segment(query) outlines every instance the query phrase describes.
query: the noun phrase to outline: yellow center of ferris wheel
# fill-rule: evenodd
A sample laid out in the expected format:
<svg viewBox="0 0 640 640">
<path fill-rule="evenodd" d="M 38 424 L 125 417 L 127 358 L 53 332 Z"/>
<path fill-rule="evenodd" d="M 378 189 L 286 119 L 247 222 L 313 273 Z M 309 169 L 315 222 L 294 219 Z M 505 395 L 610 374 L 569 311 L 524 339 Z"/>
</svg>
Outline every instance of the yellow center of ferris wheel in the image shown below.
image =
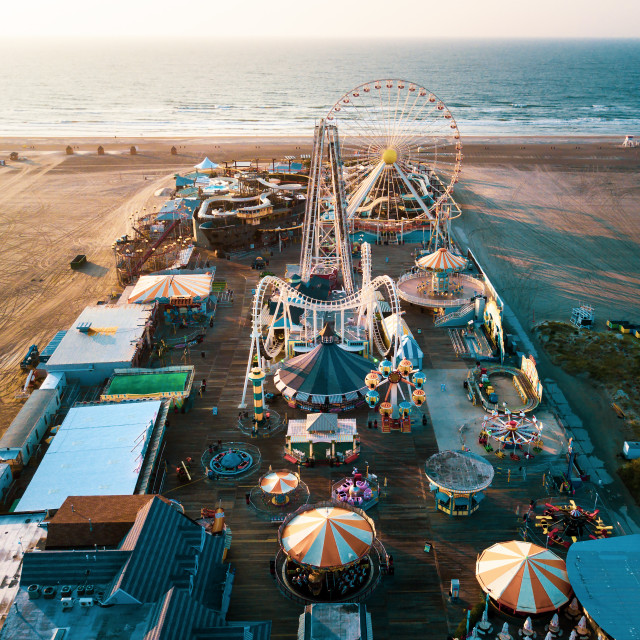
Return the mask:
<svg viewBox="0 0 640 640">
<path fill-rule="evenodd" d="M 395 149 L 391 148 L 387 148 L 382 155 L 382 160 L 386 163 L 384 164 L 390 165 L 396 162 L 397 158 L 397 153 Z"/>
</svg>

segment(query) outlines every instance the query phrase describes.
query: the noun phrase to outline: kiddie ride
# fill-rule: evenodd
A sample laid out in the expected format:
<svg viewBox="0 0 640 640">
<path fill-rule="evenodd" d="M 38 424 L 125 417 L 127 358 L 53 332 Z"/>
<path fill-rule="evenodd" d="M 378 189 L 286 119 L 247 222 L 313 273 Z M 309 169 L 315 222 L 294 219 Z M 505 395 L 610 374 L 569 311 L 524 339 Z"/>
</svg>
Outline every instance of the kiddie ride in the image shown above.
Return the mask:
<svg viewBox="0 0 640 640">
<path fill-rule="evenodd" d="M 395 369 L 391 361 L 385 359 L 381 362 L 377 371 L 371 371 L 365 378 L 365 383 L 368 389 L 365 399 L 370 408 L 375 409 L 379 402 L 378 411 L 381 416 L 382 425 L 381 432 L 388 432 L 392 429 L 407 433 L 411 432 L 411 423 L 410 412 L 413 405 L 419 407 L 427 400 L 423 389 L 426 379 L 425 374 L 415 369 L 411 361 L 404 357 Z M 381 396 L 377 389 L 387 385 L 384 401 L 380 402 Z M 399 401 L 398 393 L 403 398 Z M 402 385 L 406 386 L 404 391 Z"/>
</svg>

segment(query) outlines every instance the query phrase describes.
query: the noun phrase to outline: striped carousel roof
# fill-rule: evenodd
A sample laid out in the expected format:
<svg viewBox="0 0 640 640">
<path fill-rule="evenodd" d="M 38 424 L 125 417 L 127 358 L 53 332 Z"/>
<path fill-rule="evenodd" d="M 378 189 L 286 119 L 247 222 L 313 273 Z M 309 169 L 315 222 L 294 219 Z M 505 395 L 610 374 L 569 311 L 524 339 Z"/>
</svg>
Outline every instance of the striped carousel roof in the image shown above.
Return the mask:
<svg viewBox="0 0 640 640">
<path fill-rule="evenodd" d="M 456 271 L 464 268 L 467 262 L 464 257 L 453 254 L 446 248 L 442 247 L 434 252 L 418 259 L 416 263 L 420 268 L 435 271 Z"/>
<path fill-rule="evenodd" d="M 189 297 L 195 300 L 202 300 L 210 295 L 213 278 L 213 274 L 208 273 L 204 274 L 178 275 L 155 275 L 141 276 L 128 299 L 128 303 L 147 303 L 156 301 L 167 302 L 173 297 Z"/>
<path fill-rule="evenodd" d="M 367 554 L 375 538 L 375 530 L 371 521 L 360 513 L 340 507 L 327 506 L 329 507 L 313 507 L 294 516 L 282 527 L 280 535 L 282 548 L 295 562 L 317 568 L 336 568 L 353 563 Z"/>
<path fill-rule="evenodd" d="M 567 602 L 572 592 L 564 561 L 549 550 L 527 542 L 516 541 L 495 544 L 484 551 L 478 558 L 476 568 L 476 576 L 483 590 L 500 604 L 520 613 L 539 613 L 556 610 Z"/>
<path fill-rule="evenodd" d="M 287 470 L 282 471 L 271 471 L 264 475 L 260 480 L 260 487 L 266 494 L 279 495 L 286 494 L 296 489 L 299 483 L 299 480 L 297 475 Z"/>
</svg>

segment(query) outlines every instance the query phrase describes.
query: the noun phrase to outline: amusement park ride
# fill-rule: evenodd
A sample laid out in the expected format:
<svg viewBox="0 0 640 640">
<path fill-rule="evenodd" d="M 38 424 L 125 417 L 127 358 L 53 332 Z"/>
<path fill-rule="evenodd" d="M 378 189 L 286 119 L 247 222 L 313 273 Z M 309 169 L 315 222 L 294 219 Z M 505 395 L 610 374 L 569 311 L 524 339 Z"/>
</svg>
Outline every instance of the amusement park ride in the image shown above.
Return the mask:
<svg viewBox="0 0 640 640">
<path fill-rule="evenodd" d="M 365 382 L 369 390 L 366 395 L 366 401 L 370 408 L 374 408 L 379 404 L 378 408 L 382 421 L 381 432 L 388 432 L 392 429 L 398 429 L 403 432 L 411 432 L 411 419 L 409 415 L 413 404 L 418 407 L 425 403 L 426 398 L 423 386 L 427 377 L 420 371 L 415 369 L 410 360 L 403 358 L 395 369 L 390 360 L 383 360 L 379 366 L 379 371 L 372 371 L 365 377 Z M 380 394 L 376 389 L 387 386 L 386 394 L 383 402 L 380 402 Z M 403 392 L 402 385 L 406 387 L 407 393 Z M 398 393 L 402 396 L 403 401 L 399 401 Z M 411 387 L 414 391 L 409 394 Z"/>
<path fill-rule="evenodd" d="M 461 214 L 452 197 L 454 185 L 458 180 L 463 157 L 459 131 L 454 118 L 442 100 L 425 88 L 414 83 L 397 79 L 384 79 L 362 84 L 344 95 L 334 105 L 327 116 L 327 123 L 337 125 L 341 135 L 347 202 L 347 218 L 354 229 L 385 234 L 389 241 L 416 230 L 430 229 L 429 249 L 449 248 L 449 229 L 451 218 Z"/>
<path fill-rule="evenodd" d="M 287 359 L 296 349 L 304 351 L 314 347 L 326 322 L 333 322 L 334 329 L 342 344 L 355 350 L 358 346 L 370 357 L 378 353 L 393 368 L 403 357 L 401 344 L 401 312 L 396 284 L 388 275 L 371 277 L 371 248 L 366 241 L 361 244 L 361 286 L 355 283 L 349 239 L 349 228 L 388 234 L 429 228 L 430 248 L 449 247 L 449 230 L 453 201 L 451 195 L 459 173 L 462 158 L 460 136 L 454 119 L 442 101 L 423 87 L 401 80 L 379 80 L 359 86 L 339 100 L 315 129 L 304 224 L 298 283 L 268 275 L 260 280 L 253 299 L 251 343 L 242 398 L 239 407 L 244 409 L 249 382 L 254 384 L 254 395 L 262 399 L 262 381 L 257 389 L 254 381 L 261 379 L 277 359 Z M 403 403 L 394 402 L 400 384 L 418 386 L 406 376 L 415 372 L 410 364 L 388 374 L 378 384 L 388 384 L 391 402 L 383 401 L 384 421 L 399 426 L 401 417 L 409 413 Z M 314 298 L 304 288 L 315 276 L 330 281 L 329 294 L 324 299 Z"/>
</svg>

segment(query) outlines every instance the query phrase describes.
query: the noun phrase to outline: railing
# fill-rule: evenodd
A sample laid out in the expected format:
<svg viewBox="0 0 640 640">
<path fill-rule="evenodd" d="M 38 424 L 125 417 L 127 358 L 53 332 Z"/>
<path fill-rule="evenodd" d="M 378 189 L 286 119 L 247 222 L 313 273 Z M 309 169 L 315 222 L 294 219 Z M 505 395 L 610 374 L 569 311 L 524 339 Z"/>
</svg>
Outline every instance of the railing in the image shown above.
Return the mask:
<svg viewBox="0 0 640 640">
<path fill-rule="evenodd" d="M 468 297 L 451 299 L 443 299 L 427 296 L 419 296 L 411 294 L 403 290 L 400 286 L 403 282 L 415 279 L 424 279 L 426 276 L 424 272 L 419 271 L 417 272 L 409 272 L 405 274 L 398 279 L 398 296 L 408 302 L 424 307 L 426 303 L 432 304 L 439 307 L 459 307 L 469 302 L 472 298 Z M 482 281 L 469 275 L 460 275 L 459 278 L 468 284 L 478 287 L 480 291 L 484 291 L 484 285 Z"/>
<path fill-rule="evenodd" d="M 440 316 L 436 318 L 434 322 L 435 326 L 439 326 L 450 320 L 457 319 L 467 314 L 472 311 L 475 307 L 474 303 L 470 302 L 461 307 L 457 310 L 453 312 L 446 314 Z"/>
</svg>

